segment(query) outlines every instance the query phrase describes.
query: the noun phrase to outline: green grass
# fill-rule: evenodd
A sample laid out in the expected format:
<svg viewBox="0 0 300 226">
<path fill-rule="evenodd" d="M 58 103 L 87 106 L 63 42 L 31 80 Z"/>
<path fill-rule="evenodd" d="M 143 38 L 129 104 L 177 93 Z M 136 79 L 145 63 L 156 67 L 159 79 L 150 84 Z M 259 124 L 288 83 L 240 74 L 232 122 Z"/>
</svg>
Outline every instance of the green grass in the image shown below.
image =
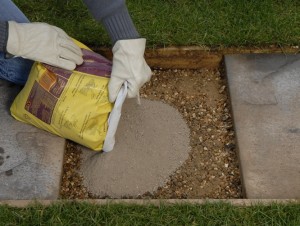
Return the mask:
<svg viewBox="0 0 300 226">
<path fill-rule="evenodd" d="M 300 204 L 271 204 L 267 206 L 259 205 L 248 207 L 235 206 L 224 203 L 196 205 L 179 204 L 175 205 L 160 205 L 162 206 L 123 204 L 99 205 L 73 202 L 75 203 L 65 203 L 55 204 L 47 207 L 39 205 L 35 205 L 27 208 L 16 208 L 5 206 L 0 206 L 0 225 L 94 225 L 186 225 L 258 225 L 288 225 L 295 226 L 300 225 Z"/>
<path fill-rule="evenodd" d="M 203 45 L 211 47 L 222 46 L 226 47 L 237 46 L 254 46 L 277 45 L 281 46 L 294 45 L 299 45 L 300 35 L 300 5 L 298 1 L 292 0 L 286 0 L 282 1 L 274 0 L 209 0 L 127 0 L 128 7 L 135 24 L 141 35 L 147 38 L 149 47 L 177 45 Z M 65 30 L 72 36 L 88 45 L 96 47 L 101 46 L 110 46 L 110 42 L 108 37 L 101 25 L 94 21 L 83 4 L 81 0 L 14 0 L 30 19 L 32 21 L 44 21 L 59 26 Z"/>
</svg>

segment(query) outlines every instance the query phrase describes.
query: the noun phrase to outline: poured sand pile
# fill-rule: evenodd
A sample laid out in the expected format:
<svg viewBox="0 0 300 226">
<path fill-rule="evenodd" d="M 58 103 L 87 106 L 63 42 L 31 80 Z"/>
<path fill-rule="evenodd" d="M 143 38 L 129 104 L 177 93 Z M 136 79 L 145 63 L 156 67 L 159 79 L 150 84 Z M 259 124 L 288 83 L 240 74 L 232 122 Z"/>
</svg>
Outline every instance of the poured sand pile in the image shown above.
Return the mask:
<svg viewBox="0 0 300 226">
<path fill-rule="evenodd" d="M 133 197 L 149 192 L 155 191 L 159 186 L 163 186 L 170 176 L 188 157 L 190 148 L 189 143 L 189 129 L 179 112 L 174 108 L 162 102 L 142 99 L 142 105 L 137 105 L 135 100 L 127 99 L 123 106 L 121 118 L 116 137 L 116 142 L 114 150 L 108 153 L 97 153 L 93 151 L 83 150 L 83 160 L 81 169 L 84 180 L 84 184 L 90 192 L 99 197 L 103 197 L 108 196 L 112 198 Z"/>
</svg>

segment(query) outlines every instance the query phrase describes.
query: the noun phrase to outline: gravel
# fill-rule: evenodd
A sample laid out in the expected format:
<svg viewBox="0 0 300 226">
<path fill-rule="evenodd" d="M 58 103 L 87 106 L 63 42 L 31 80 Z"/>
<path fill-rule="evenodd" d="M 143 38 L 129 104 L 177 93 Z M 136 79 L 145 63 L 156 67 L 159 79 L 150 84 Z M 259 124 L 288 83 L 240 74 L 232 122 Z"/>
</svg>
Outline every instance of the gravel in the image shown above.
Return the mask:
<svg viewBox="0 0 300 226">
<path fill-rule="evenodd" d="M 226 81 L 222 71 L 202 69 L 200 70 L 182 70 L 174 69 L 166 70 L 158 69 L 153 70 L 154 74 L 150 82 L 145 85 L 141 90 L 141 97 L 153 100 L 160 100 L 178 109 L 191 130 L 190 142 L 191 150 L 187 161 L 174 172 L 170 176 L 165 185 L 160 187 L 155 192 L 147 192 L 141 196 L 129 198 L 156 198 L 160 199 L 173 198 L 189 199 L 206 198 L 224 199 L 225 198 L 242 198 L 242 193 L 239 166 L 235 143 L 235 137 L 230 109 L 230 103 L 227 91 Z M 81 165 L 81 149 L 76 144 L 69 142 L 66 153 L 64 167 L 64 175 L 62 180 L 61 193 L 62 198 L 72 199 L 95 198 L 83 185 L 82 181 L 82 177 L 78 172 Z"/>
</svg>

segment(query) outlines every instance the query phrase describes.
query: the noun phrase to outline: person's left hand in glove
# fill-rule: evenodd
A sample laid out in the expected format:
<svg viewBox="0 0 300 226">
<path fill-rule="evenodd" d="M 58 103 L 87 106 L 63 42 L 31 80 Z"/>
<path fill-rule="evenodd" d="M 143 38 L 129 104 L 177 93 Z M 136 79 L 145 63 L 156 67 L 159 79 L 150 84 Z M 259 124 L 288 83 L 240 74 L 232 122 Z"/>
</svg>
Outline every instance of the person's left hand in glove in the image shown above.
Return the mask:
<svg viewBox="0 0 300 226">
<path fill-rule="evenodd" d="M 114 102 L 118 94 L 120 89 L 125 81 L 127 81 L 128 87 L 128 91 L 127 98 L 133 98 L 139 96 L 139 90 L 146 82 L 150 80 L 152 73 L 150 68 L 147 64 L 144 58 L 144 54 L 146 42 L 146 39 L 142 38 L 135 39 L 121 40 L 116 42 L 112 50 L 113 54 L 113 65 L 111 74 L 111 78 L 108 86 L 109 92 L 109 101 Z"/>
</svg>

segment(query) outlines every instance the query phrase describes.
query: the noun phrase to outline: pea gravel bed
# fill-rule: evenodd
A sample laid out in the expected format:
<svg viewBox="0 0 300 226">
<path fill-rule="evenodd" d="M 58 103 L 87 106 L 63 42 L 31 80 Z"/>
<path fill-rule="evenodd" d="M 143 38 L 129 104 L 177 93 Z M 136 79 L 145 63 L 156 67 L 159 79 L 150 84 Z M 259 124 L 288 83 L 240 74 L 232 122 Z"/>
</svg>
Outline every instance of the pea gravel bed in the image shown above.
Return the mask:
<svg viewBox="0 0 300 226">
<path fill-rule="evenodd" d="M 141 97 L 153 100 L 160 100 L 176 108 L 181 113 L 191 131 L 190 140 L 191 149 L 188 160 L 172 174 L 166 182 L 164 186 L 160 187 L 153 193 L 148 192 L 138 197 L 123 197 L 126 198 L 150 198 L 165 199 L 174 198 L 189 199 L 206 198 L 219 199 L 242 198 L 242 194 L 240 174 L 234 136 L 233 123 L 231 116 L 229 99 L 226 84 L 226 80 L 222 71 L 218 70 L 209 70 L 205 69 L 197 70 L 186 70 L 170 69 L 168 70 L 156 69 L 152 78 L 141 90 Z M 64 169 L 61 187 L 61 198 L 68 199 L 104 198 L 106 197 L 97 197 L 89 192 L 83 185 L 82 177 L 78 172 L 81 165 L 81 147 L 68 140 L 64 162 Z"/>
</svg>

